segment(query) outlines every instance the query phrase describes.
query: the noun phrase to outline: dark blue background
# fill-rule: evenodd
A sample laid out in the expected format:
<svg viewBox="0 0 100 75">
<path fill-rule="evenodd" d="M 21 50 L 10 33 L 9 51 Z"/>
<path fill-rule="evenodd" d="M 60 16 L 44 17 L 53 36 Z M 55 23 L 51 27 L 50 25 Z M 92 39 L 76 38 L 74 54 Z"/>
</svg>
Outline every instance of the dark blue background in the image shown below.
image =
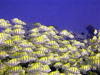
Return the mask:
<svg viewBox="0 0 100 75">
<path fill-rule="evenodd" d="M 26 22 L 27 22 L 28 26 L 29 24 L 31 28 L 32 27 L 31 24 L 35 22 L 39 22 L 44 25 L 54 25 L 56 28 L 61 29 L 66 29 L 70 31 L 79 32 L 86 32 L 86 29 L 85 29 L 88 24 L 91 24 L 97 28 L 100 28 L 100 0 L 0 0 L 0 18 L 8 19 L 9 20 L 13 18 L 18 18 Z"/>
</svg>

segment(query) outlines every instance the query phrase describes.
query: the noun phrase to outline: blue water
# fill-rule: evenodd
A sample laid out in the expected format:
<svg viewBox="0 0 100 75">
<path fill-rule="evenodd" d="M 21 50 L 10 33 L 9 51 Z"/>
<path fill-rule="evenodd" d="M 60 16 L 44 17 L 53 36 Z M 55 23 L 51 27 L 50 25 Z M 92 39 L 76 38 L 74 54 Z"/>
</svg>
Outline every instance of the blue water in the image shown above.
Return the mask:
<svg viewBox="0 0 100 75">
<path fill-rule="evenodd" d="M 86 32 L 86 27 L 88 24 L 92 24 L 94 26 L 99 29 L 100 27 L 100 0 L 0 0 L 0 18 L 8 19 L 9 20 L 13 18 L 18 18 L 26 22 L 27 22 L 28 25 L 30 25 L 35 22 L 39 22 L 44 25 L 54 25 L 57 29 L 61 30 L 62 29 L 66 29 L 70 31 L 79 32 L 79 33 L 82 32 Z M 31 25 L 30 27 L 32 27 Z"/>
</svg>

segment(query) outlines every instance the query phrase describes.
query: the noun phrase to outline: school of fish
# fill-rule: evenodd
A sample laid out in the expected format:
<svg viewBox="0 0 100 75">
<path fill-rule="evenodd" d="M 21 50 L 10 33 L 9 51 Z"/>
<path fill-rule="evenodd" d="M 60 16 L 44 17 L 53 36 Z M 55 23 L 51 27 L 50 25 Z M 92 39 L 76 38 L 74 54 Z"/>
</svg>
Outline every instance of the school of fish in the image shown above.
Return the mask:
<svg viewBox="0 0 100 75">
<path fill-rule="evenodd" d="M 26 31 L 24 30 L 24 26 L 27 25 L 26 23 L 17 18 L 12 19 L 12 21 L 13 24 L 10 23 L 10 21 L 4 19 L 0 19 L 0 28 L 4 28 L 0 33 L 0 75 L 79 75 L 88 74 L 86 73 L 92 70 L 96 70 L 100 71 L 100 30 L 95 29 L 93 38 L 88 39 L 84 39 L 80 41 L 76 40 L 74 35 L 70 32 L 67 30 L 58 31 L 54 26 L 46 26 L 39 23 L 35 23 L 33 24 L 33 28 L 28 31 Z M 54 69 L 53 71 L 51 67 L 55 68 L 55 71 Z M 25 66 L 22 65 L 27 65 Z"/>
</svg>

